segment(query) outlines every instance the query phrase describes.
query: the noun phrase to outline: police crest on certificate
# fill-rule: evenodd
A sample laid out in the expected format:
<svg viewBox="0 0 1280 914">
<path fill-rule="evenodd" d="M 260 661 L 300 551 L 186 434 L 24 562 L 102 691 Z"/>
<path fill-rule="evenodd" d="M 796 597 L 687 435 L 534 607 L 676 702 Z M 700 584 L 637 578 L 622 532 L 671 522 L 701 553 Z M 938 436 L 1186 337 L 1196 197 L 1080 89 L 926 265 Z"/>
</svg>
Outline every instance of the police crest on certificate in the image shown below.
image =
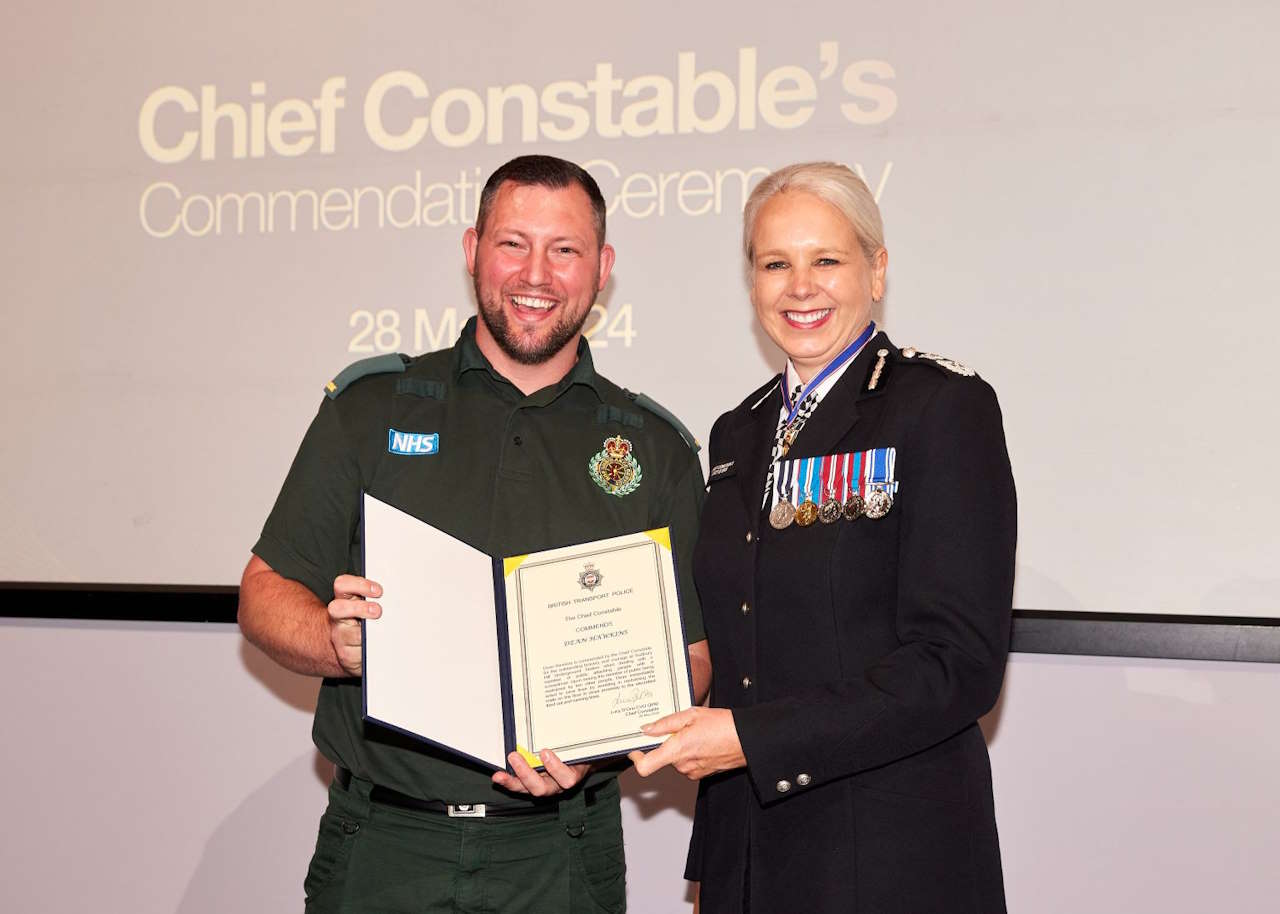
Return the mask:
<svg viewBox="0 0 1280 914">
<path fill-rule="evenodd" d="M 641 724 L 692 706 L 692 694 L 669 530 L 663 528 L 516 556 L 491 557 L 367 493 L 364 497 L 364 557 L 366 573 L 383 584 L 382 616 L 364 621 L 364 718 L 447 749 L 494 769 L 505 768 L 507 753 L 517 750 L 534 768 L 543 766 L 536 753 L 549 748 L 566 764 L 607 757 L 657 745 L 660 739 L 642 733 Z"/>
</svg>

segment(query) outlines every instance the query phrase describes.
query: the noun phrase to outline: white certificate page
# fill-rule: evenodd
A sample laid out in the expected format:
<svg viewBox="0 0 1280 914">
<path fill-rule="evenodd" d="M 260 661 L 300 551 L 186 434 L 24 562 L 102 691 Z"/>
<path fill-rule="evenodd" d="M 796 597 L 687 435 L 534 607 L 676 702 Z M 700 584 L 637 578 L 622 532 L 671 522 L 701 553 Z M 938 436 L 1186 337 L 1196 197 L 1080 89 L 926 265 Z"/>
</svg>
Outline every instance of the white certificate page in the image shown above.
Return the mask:
<svg viewBox="0 0 1280 914">
<path fill-rule="evenodd" d="M 494 599 L 493 559 L 420 520 L 366 493 L 364 497 L 364 554 L 366 575 L 383 586 L 382 616 L 364 623 L 364 697 L 366 718 L 470 757 L 496 769 L 506 767 L 501 681 Z"/>
<path fill-rule="evenodd" d="M 691 689 L 668 529 L 664 528 L 503 560 L 516 747 L 535 753 L 549 747 L 566 763 L 611 755 L 656 745 L 662 739 L 644 735 L 639 726 L 691 705 Z"/>
</svg>

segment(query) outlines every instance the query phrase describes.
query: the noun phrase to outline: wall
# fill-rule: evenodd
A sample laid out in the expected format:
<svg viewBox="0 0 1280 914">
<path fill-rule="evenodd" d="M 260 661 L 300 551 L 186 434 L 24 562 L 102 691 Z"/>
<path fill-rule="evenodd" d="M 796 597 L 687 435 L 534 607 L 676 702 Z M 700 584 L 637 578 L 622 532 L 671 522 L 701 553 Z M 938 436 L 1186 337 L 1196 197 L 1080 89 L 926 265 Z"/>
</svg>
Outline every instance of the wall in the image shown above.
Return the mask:
<svg viewBox="0 0 1280 914">
<path fill-rule="evenodd" d="M 227 626 L 54 623 L 0 622 L 0 650 L 18 694 L 5 715 L 3 762 L 8 827 L 0 835 L 7 911 L 31 914 L 95 911 L 137 914 L 212 914 L 301 911 L 301 881 L 314 841 L 329 769 L 310 744 L 308 725 L 318 682 L 281 672 Z M 1280 884 L 1273 857 L 1280 840 L 1280 793 L 1273 784 L 1280 765 L 1280 728 L 1273 726 L 1280 701 L 1280 665 L 1013 655 L 1000 705 L 983 723 L 990 740 L 1010 911 L 1020 914 L 1199 914 L 1223 910 L 1247 914 L 1273 911 Z M 640 914 L 691 911 L 681 874 L 691 815 L 693 787 L 675 776 L 647 782 L 625 776 L 630 909 Z"/>
</svg>

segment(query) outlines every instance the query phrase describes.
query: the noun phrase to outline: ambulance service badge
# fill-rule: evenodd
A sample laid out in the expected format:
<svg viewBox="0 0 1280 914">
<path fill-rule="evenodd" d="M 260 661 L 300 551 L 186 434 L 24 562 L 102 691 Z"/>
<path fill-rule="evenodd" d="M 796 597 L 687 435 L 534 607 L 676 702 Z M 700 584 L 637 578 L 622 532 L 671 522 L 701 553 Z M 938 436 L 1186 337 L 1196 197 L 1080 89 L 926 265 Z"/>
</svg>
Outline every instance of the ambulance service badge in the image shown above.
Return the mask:
<svg viewBox="0 0 1280 914">
<path fill-rule="evenodd" d="M 604 441 L 602 450 L 592 457 L 589 463 L 589 471 L 592 479 L 607 493 L 620 497 L 629 494 L 638 488 L 642 480 L 642 468 L 631 453 L 632 443 L 619 435 L 609 438 Z"/>
</svg>

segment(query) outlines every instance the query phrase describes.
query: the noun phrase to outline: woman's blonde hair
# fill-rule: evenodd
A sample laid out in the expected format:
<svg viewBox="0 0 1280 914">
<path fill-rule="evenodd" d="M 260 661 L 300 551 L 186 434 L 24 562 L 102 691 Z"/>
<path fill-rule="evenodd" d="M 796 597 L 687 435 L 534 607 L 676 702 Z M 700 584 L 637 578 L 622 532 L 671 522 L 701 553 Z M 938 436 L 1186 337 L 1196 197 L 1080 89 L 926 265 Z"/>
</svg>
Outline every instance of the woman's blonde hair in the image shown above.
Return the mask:
<svg viewBox="0 0 1280 914">
<path fill-rule="evenodd" d="M 864 181 L 846 166 L 831 162 L 813 162 L 789 165 L 770 174 L 757 185 L 749 196 L 743 211 L 743 246 L 748 265 L 753 263 L 752 235 L 757 217 L 765 202 L 776 194 L 790 191 L 810 193 L 833 206 L 843 215 L 853 228 L 867 262 L 871 263 L 876 252 L 884 246 L 882 218 L 877 204 Z"/>
</svg>

